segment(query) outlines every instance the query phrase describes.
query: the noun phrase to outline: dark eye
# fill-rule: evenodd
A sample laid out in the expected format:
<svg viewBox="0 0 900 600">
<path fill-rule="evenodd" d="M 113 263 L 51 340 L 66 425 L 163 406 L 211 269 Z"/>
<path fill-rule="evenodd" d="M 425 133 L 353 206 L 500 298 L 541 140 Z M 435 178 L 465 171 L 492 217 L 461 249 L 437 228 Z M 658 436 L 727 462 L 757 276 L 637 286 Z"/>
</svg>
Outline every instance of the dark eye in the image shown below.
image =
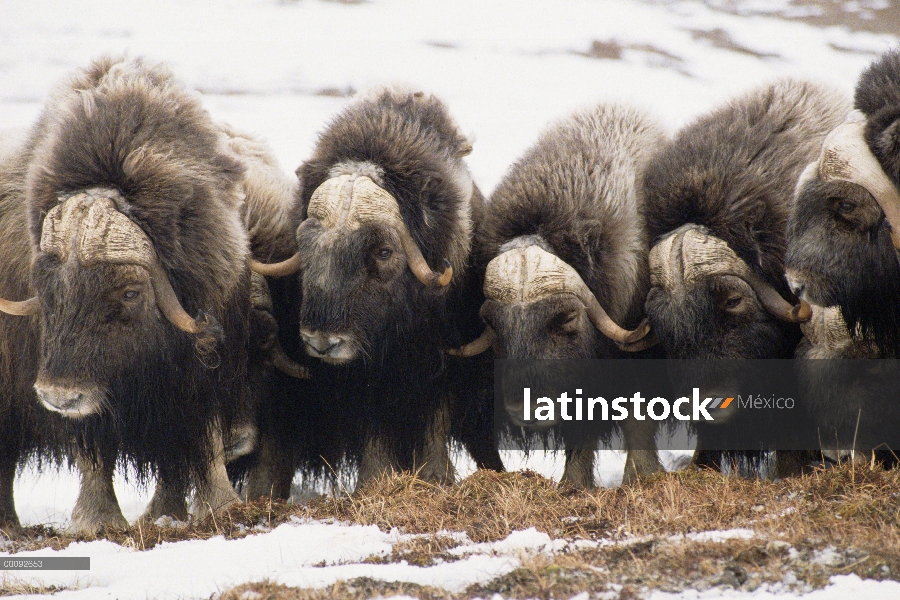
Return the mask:
<svg viewBox="0 0 900 600">
<path fill-rule="evenodd" d="M 726 299 L 724 306 L 726 310 L 732 310 L 736 308 L 740 305 L 742 300 L 742 296 L 733 296 Z"/>
<path fill-rule="evenodd" d="M 852 213 L 855 208 L 855 203 L 847 201 L 842 201 L 837 204 L 837 211 L 841 214 L 846 215 Z"/>
<path fill-rule="evenodd" d="M 135 290 L 128 290 L 124 292 L 123 297 L 124 300 L 129 301 L 134 300 L 139 294 L 139 292 Z"/>
<path fill-rule="evenodd" d="M 392 248 L 387 247 L 383 247 L 378 249 L 375 254 L 378 259 L 382 260 L 386 260 L 392 256 L 393 252 Z"/>
</svg>

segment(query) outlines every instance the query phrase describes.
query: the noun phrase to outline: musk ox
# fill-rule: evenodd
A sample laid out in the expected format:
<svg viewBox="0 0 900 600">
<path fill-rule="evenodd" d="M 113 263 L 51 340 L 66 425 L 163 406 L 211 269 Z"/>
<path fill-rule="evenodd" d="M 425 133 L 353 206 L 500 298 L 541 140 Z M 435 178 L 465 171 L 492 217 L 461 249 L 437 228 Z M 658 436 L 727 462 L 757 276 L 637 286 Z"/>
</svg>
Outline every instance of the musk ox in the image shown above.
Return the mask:
<svg viewBox="0 0 900 600">
<path fill-rule="evenodd" d="M 648 246 L 640 181 L 651 153 L 665 141 L 664 131 L 652 118 L 637 110 L 617 105 L 602 105 L 573 115 L 544 133 L 530 150 L 512 166 L 491 197 L 485 215 L 477 227 L 476 250 L 484 280 L 484 304 L 479 311 L 487 327 L 483 336 L 459 351 L 468 356 L 492 347 L 495 357 L 513 359 L 579 359 L 627 357 L 624 349 L 639 350 L 648 327 L 640 320 L 649 283 Z M 629 481 L 661 469 L 654 449 L 655 424 L 651 421 L 628 420 L 623 426 L 628 455 L 623 480 Z M 593 488 L 593 457 L 601 432 L 575 438 L 562 429 L 567 460 L 563 480 L 577 487 Z M 505 406 L 510 414 L 521 415 L 522 396 L 516 395 Z M 558 373 L 545 373 L 541 380 L 558 378 Z M 551 370 L 563 368 L 556 362 Z"/>
<path fill-rule="evenodd" d="M 687 126 L 653 157 L 643 181 L 647 200 L 647 221 L 653 244 L 650 254 L 651 286 L 645 305 L 652 329 L 670 359 L 745 359 L 790 358 L 800 337 L 798 323 L 809 318 L 809 307 L 802 303 L 795 306 L 784 277 L 787 218 L 791 193 L 801 171 L 818 152 L 825 135 L 846 115 L 846 101 L 832 90 L 802 81 L 782 80 L 749 92 Z M 700 464 L 718 467 L 721 454 L 707 449 L 726 449 L 739 429 L 753 426 L 748 418 L 730 422 L 739 404 L 717 414 L 715 423 L 697 424 L 698 445 L 695 460 Z M 759 439 L 759 446 L 744 450 L 763 451 L 768 442 Z M 776 424 L 756 424 L 756 428 L 771 431 Z"/>
<path fill-rule="evenodd" d="M 272 462 L 283 465 L 310 460 L 305 466 L 326 467 L 345 459 L 358 465 L 358 485 L 391 470 L 411 469 L 427 480 L 450 481 L 455 476 L 446 445 L 452 417 L 446 351 L 460 338 L 453 316 L 467 296 L 467 270 L 471 244 L 473 206 L 483 201 L 462 160 L 472 149 L 440 100 L 424 93 L 385 88 L 354 101 L 322 131 L 312 157 L 298 168 L 299 185 L 292 219 L 296 227 L 295 254 L 283 262 L 256 267 L 268 276 L 299 274 L 280 287 L 271 282 L 276 305 L 292 306 L 294 313 L 279 321 L 282 331 L 294 329 L 294 344 L 282 338 L 289 353 L 301 349 L 310 357 L 311 383 L 304 400 L 285 408 L 280 422 L 314 435 L 296 435 L 288 455 Z"/>
<path fill-rule="evenodd" d="M 787 274 L 795 293 L 813 303 L 823 306 L 838 306 L 849 327 L 875 344 L 886 358 L 900 355 L 900 308 L 895 300 L 900 298 L 900 268 L 896 251 L 900 244 L 900 195 L 897 190 L 900 179 L 900 134 L 895 123 L 900 114 L 900 53 L 892 50 L 880 58 L 861 75 L 855 94 L 855 111 L 820 144 L 798 186 L 788 225 L 790 242 L 787 253 Z"/>
<path fill-rule="evenodd" d="M 134 465 L 141 477 L 156 475 L 158 487 L 145 516 L 154 519 L 163 514 L 186 516 L 185 493 L 191 484 L 197 487 L 195 513 L 202 514 L 238 499 L 225 474 L 223 433 L 242 421 L 250 397 L 247 378 L 250 299 L 249 248 L 243 206 L 245 168 L 195 97 L 185 91 L 166 68 L 131 59 L 102 58 L 77 73 L 54 92 L 4 181 L 0 226 L 6 258 L 0 276 L 4 377 L 9 376 L 18 395 L 2 396 L 4 402 L 25 405 L 35 401 L 27 391 L 32 385 L 43 407 L 64 418 L 67 445 L 82 473 L 81 489 L 72 515 L 73 528 L 81 533 L 125 524 L 112 487 L 112 472 L 118 461 Z"/>
<path fill-rule="evenodd" d="M 822 306 L 823 322 L 810 332 L 811 343 L 798 356 L 810 358 L 895 358 L 900 356 L 900 270 L 897 251 L 900 246 L 900 150 L 900 136 L 897 125 L 900 113 L 900 51 L 890 51 L 878 59 L 860 76 L 855 93 L 855 110 L 829 134 L 798 182 L 788 223 L 789 239 L 786 261 L 788 279 L 795 294 L 815 305 Z M 847 393 L 847 386 L 828 386 L 828 374 L 814 363 L 801 365 L 808 378 L 813 373 L 822 380 L 812 382 L 819 393 L 813 395 L 815 421 L 821 432 L 824 445 L 850 449 L 869 450 L 886 441 L 894 447 L 898 417 L 892 389 L 875 390 L 876 378 L 869 382 L 859 381 L 870 393 Z M 851 370 L 832 361 L 827 365 L 834 371 Z"/>
</svg>

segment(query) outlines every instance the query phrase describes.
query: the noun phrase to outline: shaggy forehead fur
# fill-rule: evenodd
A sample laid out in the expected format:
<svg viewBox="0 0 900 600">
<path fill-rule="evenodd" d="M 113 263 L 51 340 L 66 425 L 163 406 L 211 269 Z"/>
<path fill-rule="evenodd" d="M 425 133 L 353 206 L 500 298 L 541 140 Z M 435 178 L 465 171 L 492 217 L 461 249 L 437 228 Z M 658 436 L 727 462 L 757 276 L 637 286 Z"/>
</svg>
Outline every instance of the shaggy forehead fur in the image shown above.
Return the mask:
<svg viewBox="0 0 900 600">
<path fill-rule="evenodd" d="M 791 195 L 798 177 L 805 167 L 818 156 L 825 136 L 843 121 L 850 107 L 845 99 L 833 90 L 806 82 L 786 79 L 744 94 L 685 128 L 655 156 L 648 167 L 644 181 L 648 202 L 647 224 L 653 240 L 687 223 L 695 223 L 707 227 L 713 235 L 722 239 L 756 272 L 783 292 L 787 290 L 783 278 L 786 244 L 785 231 Z"/>
<path fill-rule="evenodd" d="M 620 324 L 638 314 L 648 287 L 647 242 L 642 214 L 643 196 L 639 187 L 640 177 L 651 153 L 665 141 L 663 130 L 655 121 L 640 111 L 617 105 L 603 105 L 568 118 L 544 133 L 530 150 L 514 164 L 492 195 L 478 234 L 479 255 L 485 263 L 498 254 L 504 244 L 520 236 L 540 236 L 547 249 L 574 268 L 593 292 L 612 319 Z"/>
<path fill-rule="evenodd" d="M 900 139 L 900 126 L 897 121 L 900 117 L 900 50 L 888 51 L 861 74 L 854 96 L 855 106 L 868 117 L 864 134 L 866 141 L 873 153 L 878 159 L 884 171 L 896 186 L 900 187 L 900 153 L 898 143 Z"/>
<path fill-rule="evenodd" d="M 358 99 L 337 116 L 321 134 L 314 155 L 297 170 L 300 183 L 297 194 L 298 222 L 305 218 L 312 193 L 327 179 L 337 174 L 356 172 L 372 177 L 397 200 L 403 220 L 428 263 L 434 269 L 439 269 L 443 259 L 447 258 L 454 270 L 454 283 L 465 271 L 471 243 L 471 203 L 473 184 L 462 158 L 471 151 L 471 144 L 460 132 L 443 102 L 431 95 L 395 89 L 383 89 Z"/>
<path fill-rule="evenodd" d="M 58 196 L 96 186 L 107 186 L 120 191 L 125 200 L 121 211 L 146 232 L 175 286 L 189 301 L 185 306 L 220 312 L 238 284 L 246 264 L 247 236 L 241 218 L 243 196 L 240 186 L 244 168 L 221 144 L 220 134 L 195 96 L 186 92 L 163 66 L 147 66 L 140 60 L 103 58 L 77 74 L 52 94 L 31 140 L 34 150 L 25 185 L 33 246 L 39 246 L 44 216 L 58 204 Z"/>
</svg>

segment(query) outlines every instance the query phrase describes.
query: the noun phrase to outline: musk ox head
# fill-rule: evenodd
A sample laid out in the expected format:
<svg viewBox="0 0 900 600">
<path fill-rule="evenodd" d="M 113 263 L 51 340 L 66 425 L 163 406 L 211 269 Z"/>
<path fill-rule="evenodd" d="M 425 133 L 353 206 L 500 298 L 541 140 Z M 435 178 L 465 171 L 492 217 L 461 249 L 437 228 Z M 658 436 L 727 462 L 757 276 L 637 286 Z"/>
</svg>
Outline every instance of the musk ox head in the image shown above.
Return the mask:
<svg viewBox="0 0 900 600">
<path fill-rule="evenodd" d="M 302 295 L 300 311 L 300 333 L 308 354 L 331 364 L 344 364 L 363 358 L 380 365 L 393 351 L 409 352 L 424 340 L 436 347 L 441 325 L 439 313 L 444 309 L 453 278 L 464 272 L 471 242 L 470 203 L 474 187 L 461 158 L 472 150 L 470 144 L 458 131 L 442 102 L 432 96 L 389 89 L 367 96 L 351 105 L 323 132 L 313 157 L 297 170 L 301 184 L 297 194 L 302 221 L 297 230 L 297 255 L 279 265 L 253 266 L 262 273 L 282 275 L 299 270 Z"/>
<path fill-rule="evenodd" d="M 149 354 L 154 354 L 170 345 L 165 342 L 168 328 L 162 322 L 161 317 L 180 330 L 196 337 L 197 348 L 205 357 L 214 352 L 220 329 L 202 310 L 199 319 L 192 318 L 181 305 L 151 241 L 143 231 L 118 209 L 125 201 L 119 192 L 107 188 L 93 188 L 61 198 L 44 219 L 38 254 L 33 263 L 32 276 L 39 295 L 28 302 L 31 314 L 39 314 L 42 326 L 40 371 L 35 386 L 39 397 L 48 409 L 73 417 L 82 417 L 101 411 L 108 392 L 103 383 L 116 379 L 116 373 L 142 368 L 133 360 L 146 361 L 150 343 L 159 347 Z"/>
<path fill-rule="evenodd" d="M 146 65 L 141 61 L 103 58 L 75 76 L 51 97 L 31 137 L 25 192 L 33 250 L 31 277 L 35 298 L 22 302 L 0 302 L 0 311 L 37 316 L 40 332 L 40 365 L 35 388 L 45 407 L 71 417 L 85 417 L 113 404 L 174 390 L 167 378 L 188 379 L 193 369 L 217 366 L 222 348 L 222 319 L 228 304 L 241 297 L 240 286 L 246 283 L 248 244 L 241 218 L 243 166 L 220 146 L 220 134 L 194 96 L 187 94 L 164 67 Z"/>
<path fill-rule="evenodd" d="M 602 339 L 606 338 L 624 349 L 635 349 L 649 331 L 646 321 L 634 330 L 626 330 L 612 320 L 575 269 L 556 256 L 540 236 L 521 236 L 502 246 L 499 255 L 488 263 L 485 276 L 484 289 L 485 301 L 480 312 L 488 327 L 481 338 L 453 353 L 465 356 L 472 356 L 494 345 L 497 358 L 540 359 L 565 358 L 595 358 Z"/>
<path fill-rule="evenodd" d="M 486 299 L 479 312 L 487 327 L 479 339 L 451 353 L 463 356 L 472 356 L 493 347 L 496 359 L 585 359 L 613 356 L 616 352 L 614 343 L 623 349 L 638 350 L 649 330 L 645 321 L 633 331 L 626 330 L 614 322 L 575 269 L 556 256 L 540 236 L 521 236 L 502 246 L 499 255 L 488 263 L 485 276 L 484 293 Z M 507 413 L 515 423 L 522 424 L 522 382 L 534 389 L 538 395 L 556 397 L 578 378 L 575 371 L 560 363 L 530 362 L 513 371 L 507 371 L 504 383 L 507 390 L 503 395 Z M 527 424 L 552 425 L 556 422 L 549 420 Z"/>
<path fill-rule="evenodd" d="M 652 329 L 672 358 L 766 358 L 786 355 L 791 349 L 781 323 L 798 323 L 810 318 L 810 308 L 803 303 L 793 306 L 731 249 L 725 241 L 712 235 L 705 227 L 688 223 L 665 236 L 653 247 L 650 254 L 651 288 L 646 301 L 646 308 Z"/>
<path fill-rule="evenodd" d="M 507 365 L 532 369 L 523 375 L 532 386 L 543 381 L 542 395 L 555 395 L 574 379 L 568 369 L 574 364 L 548 361 L 622 357 L 621 350 L 639 350 L 646 346 L 648 326 L 639 320 L 648 277 L 646 258 L 647 240 L 641 209 L 643 201 L 637 183 L 653 149 L 666 139 L 662 128 L 648 114 L 620 104 L 607 103 L 577 112 L 553 126 L 515 163 L 493 194 L 478 229 L 478 254 L 485 270 L 483 292 L 485 298 L 479 314 L 487 327 L 483 335 L 457 352 L 467 356 L 492 348 L 496 357 L 516 361 Z M 509 416 L 521 415 L 521 386 L 516 393 L 505 394 Z"/>
<path fill-rule="evenodd" d="M 874 360 L 883 356 L 875 343 L 861 335 L 859 329 L 851 332 L 842 316 L 840 306 L 824 307 L 812 304 L 812 319 L 802 325 L 804 339 L 798 347 L 796 366 L 802 396 L 809 404 L 809 412 L 816 427 L 822 449 L 835 451 L 834 459 L 848 451 L 868 451 L 879 448 L 898 448 L 898 439 L 896 425 L 900 410 L 896 402 L 896 383 L 900 370 L 896 361 Z"/>
<path fill-rule="evenodd" d="M 789 219 L 789 242 L 786 260 L 787 277 L 795 293 L 813 303 L 825 306 L 838 306 L 851 327 L 885 351 L 894 353 L 900 349 L 900 314 L 893 301 L 900 297 L 900 267 L 896 251 L 900 244 L 900 195 L 866 141 L 866 119 L 862 112 L 856 111 L 827 137 L 818 160 L 808 166 L 798 183 L 793 209 Z"/>
<path fill-rule="evenodd" d="M 645 305 L 652 328 L 669 357 L 685 359 L 728 358 L 790 358 L 801 334 L 796 324 L 810 317 L 809 306 L 794 303 L 783 273 L 791 192 L 807 163 L 818 154 L 825 136 L 846 115 L 847 103 L 840 93 L 808 82 L 784 79 L 751 91 L 703 117 L 681 131 L 667 148 L 660 150 L 651 161 L 644 182 L 648 226 L 655 241 L 650 256 L 653 283 Z"/>
</svg>

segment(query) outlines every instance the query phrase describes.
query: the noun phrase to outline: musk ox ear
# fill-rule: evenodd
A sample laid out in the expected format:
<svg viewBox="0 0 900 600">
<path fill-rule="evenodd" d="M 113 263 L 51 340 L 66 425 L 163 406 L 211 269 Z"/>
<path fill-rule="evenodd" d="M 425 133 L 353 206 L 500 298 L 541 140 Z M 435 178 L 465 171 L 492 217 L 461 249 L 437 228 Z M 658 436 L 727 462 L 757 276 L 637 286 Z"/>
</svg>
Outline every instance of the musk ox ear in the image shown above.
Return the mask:
<svg viewBox="0 0 900 600">
<path fill-rule="evenodd" d="M 895 186 L 900 187 L 900 105 L 883 108 L 869 118 L 865 130 L 865 136 L 867 144 L 879 161 L 883 169 Z"/>
</svg>

